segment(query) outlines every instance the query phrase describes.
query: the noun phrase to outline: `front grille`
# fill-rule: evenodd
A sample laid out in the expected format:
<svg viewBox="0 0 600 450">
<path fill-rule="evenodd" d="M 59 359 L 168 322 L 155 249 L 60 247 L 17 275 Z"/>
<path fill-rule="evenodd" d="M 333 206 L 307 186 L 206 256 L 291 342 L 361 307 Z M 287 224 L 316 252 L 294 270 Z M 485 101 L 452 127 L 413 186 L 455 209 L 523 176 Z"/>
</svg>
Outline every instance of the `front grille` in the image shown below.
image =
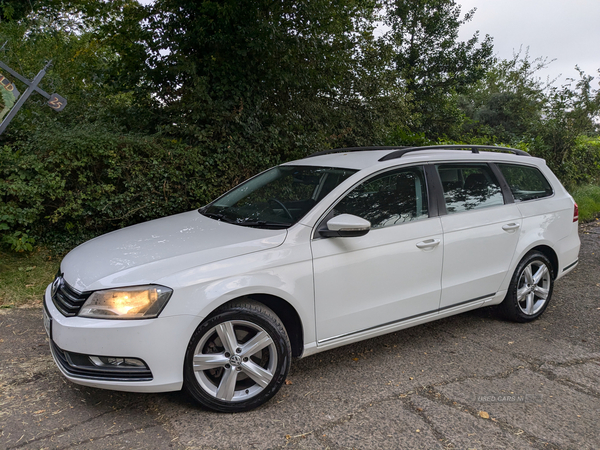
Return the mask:
<svg viewBox="0 0 600 450">
<path fill-rule="evenodd" d="M 83 354 L 65 351 L 61 349 L 51 339 L 51 350 L 57 364 L 70 376 L 77 378 L 112 381 L 151 381 L 153 376 L 150 370 L 147 366 L 143 367 L 117 366 L 97 366 L 92 363 L 89 356 Z"/>
<path fill-rule="evenodd" d="M 52 287 L 52 299 L 55 306 L 63 315 L 68 317 L 77 315 L 84 303 L 91 294 L 90 292 L 80 292 L 73 288 L 64 281 L 63 277 L 59 275 L 54 281 Z"/>
</svg>

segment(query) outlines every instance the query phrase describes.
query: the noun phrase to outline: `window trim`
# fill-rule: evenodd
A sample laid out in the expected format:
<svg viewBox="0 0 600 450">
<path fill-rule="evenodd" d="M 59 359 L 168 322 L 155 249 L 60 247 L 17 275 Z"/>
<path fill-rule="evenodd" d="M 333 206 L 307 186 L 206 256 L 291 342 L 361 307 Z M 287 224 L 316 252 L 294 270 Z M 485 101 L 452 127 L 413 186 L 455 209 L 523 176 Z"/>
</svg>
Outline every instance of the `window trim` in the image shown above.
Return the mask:
<svg viewBox="0 0 600 450">
<path fill-rule="evenodd" d="M 511 204 L 515 203 L 515 200 L 509 185 L 502 173 L 496 162 L 492 162 L 488 164 L 496 177 L 500 185 L 504 199 L 504 204 Z"/>
<path fill-rule="evenodd" d="M 436 163 L 431 162 L 426 164 L 424 168 L 428 186 L 428 192 L 430 195 L 429 203 L 430 211 L 430 217 L 446 215 L 447 214 L 445 202 L 443 194 L 443 188 L 439 174 L 435 166 Z"/>
</svg>

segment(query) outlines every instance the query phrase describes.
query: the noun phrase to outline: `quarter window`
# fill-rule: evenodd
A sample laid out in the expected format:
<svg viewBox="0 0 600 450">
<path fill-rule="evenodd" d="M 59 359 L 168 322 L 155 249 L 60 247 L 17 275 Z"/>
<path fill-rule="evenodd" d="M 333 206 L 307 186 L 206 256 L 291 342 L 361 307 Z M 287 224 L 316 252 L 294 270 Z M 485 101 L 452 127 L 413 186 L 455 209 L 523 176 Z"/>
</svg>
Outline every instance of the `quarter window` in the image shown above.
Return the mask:
<svg viewBox="0 0 600 450">
<path fill-rule="evenodd" d="M 443 164 L 436 166 L 442 183 L 447 213 L 449 214 L 500 205 L 504 203 L 502 192 L 498 181 L 487 164 Z"/>
<path fill-rule="evenodd" d="M 534 167 L 506 164 L 497 164 L 507 182 L 516 201 L 523 201 L 536 199 L 551 196 L 553 191 L 550 185 L 542 173 L 538 169 Z"/>
<path fill-rule="evenodd" d="M 387 227 L 421 219 L 428 217 L 428 211 L 427 192 L 424 174 L 422 167 L 411 167 L 384 173 L 368 180 L 356 187 L 335 206 L 334 215 L 346 213 L 355 215 L 370 221 L 373 229 Z"/>
</svg>

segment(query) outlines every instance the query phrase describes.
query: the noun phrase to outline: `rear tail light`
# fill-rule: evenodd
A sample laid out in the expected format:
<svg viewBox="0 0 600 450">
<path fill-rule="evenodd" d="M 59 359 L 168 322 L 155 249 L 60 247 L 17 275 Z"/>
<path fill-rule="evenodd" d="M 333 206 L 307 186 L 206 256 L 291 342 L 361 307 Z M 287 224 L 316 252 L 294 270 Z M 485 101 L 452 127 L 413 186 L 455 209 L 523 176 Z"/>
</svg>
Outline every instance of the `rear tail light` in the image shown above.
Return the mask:
<svg viewBox="0 0 600 450">
<path fill-rule="evenodd" d="M 574 206 L 573 222 L 577 222 L 579 218 L 579 211 L 577 203 L 575 203 Z"/>
</svg>

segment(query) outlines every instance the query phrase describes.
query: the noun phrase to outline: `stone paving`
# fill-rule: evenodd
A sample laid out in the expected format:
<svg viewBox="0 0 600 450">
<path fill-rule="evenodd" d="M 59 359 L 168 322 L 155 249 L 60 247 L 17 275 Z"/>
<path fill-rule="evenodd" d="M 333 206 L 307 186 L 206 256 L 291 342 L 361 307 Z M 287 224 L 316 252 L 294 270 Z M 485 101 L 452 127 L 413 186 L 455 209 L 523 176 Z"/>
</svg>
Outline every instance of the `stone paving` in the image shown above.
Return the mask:
<svg viewBox="0 0 600 450">
<path fill-rule="evenodd" d="M 295 361 L 287 383 L 272 401 L 257 410 L 241 414 L 217 414 L 198 408 L 181 393 L 159 394 L 129 394 L 87 388 L 71 384 L 61 376 L 50 357 L 39 306 L 0 311 L 0 449 L 274 449 L 278 448 L 329 449 L 600 449 L 600 377 L 600 225 L 581 226 L 582 249 L 579 267 L 557 283 L 551 305 L 542 318 L 530 324 L 516 324 L 500 320 L 491 309 L 475 311 Z"/>
</svg>

